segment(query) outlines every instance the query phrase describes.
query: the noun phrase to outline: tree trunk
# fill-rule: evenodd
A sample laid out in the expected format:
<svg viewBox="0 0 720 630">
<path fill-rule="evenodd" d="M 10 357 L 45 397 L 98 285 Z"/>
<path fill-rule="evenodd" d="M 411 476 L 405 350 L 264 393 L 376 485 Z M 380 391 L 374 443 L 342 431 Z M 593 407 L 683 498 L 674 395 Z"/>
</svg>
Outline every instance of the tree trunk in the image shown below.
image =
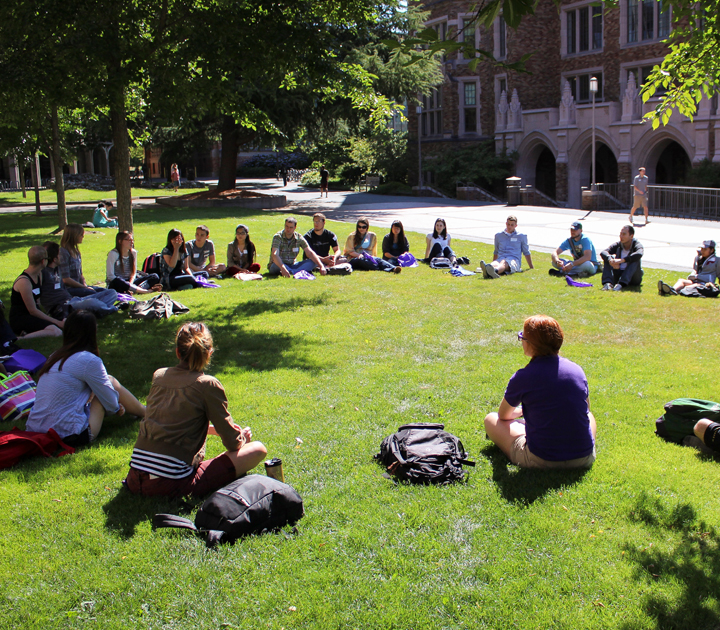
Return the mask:
<svg viewBox="0 0 720 630">
<path fill-rule="evenodd" d="M 63 167 L 63 163 L 61 155 L 59 126 L 57 106 L 52 106 L 52 156 L 56 179 L 55 185 L 57 197 L 58 225 L 60 229 L 64 229 L 67 224 L 67 215 L 64 186 Z"/>
<path fill-rule="evenodd" d="M 35 196 L 35 200 L 36 216 L 42 216 L 42 212 L 40 202 L 40 192 L 39 190 L 41 181 L 40 180 L 41 175 L 40 171 L 39 162 L 39 158 L 37 153 L 35 153 L 34 158 L 33 165 L 35 176 L 34 188 Z"/>
<path fill-rule="evenodd" d="M 25 177 L 24 172 L 25 174 L 25 158 L 23 157 L 20 162 L 20 166 L 19 177 L 23 198 L 26 198 L 27 196 Z"/>
<path fill-rule="evenodd" d="M 114 146 L 114 174 L 117 199 L 117 207 L 119 228 L 121 231 L 132 232 L 133 228 L 131 182 L 129 169 L 130 165 L 129 146 L 126 114 L 124 104 L 124 99 L 118 99 L 110 108 L 110 115 Z"/>
<path fill-rule="evenodd" d="M 223 117 L 221 147 L 221 157 L 218 186 L 218 192 L 234 189 L 235 185 L 237 170 L 237 155 L 239 136 L 239 129 L 233 117 L 225 115 Z"/>
</svg>

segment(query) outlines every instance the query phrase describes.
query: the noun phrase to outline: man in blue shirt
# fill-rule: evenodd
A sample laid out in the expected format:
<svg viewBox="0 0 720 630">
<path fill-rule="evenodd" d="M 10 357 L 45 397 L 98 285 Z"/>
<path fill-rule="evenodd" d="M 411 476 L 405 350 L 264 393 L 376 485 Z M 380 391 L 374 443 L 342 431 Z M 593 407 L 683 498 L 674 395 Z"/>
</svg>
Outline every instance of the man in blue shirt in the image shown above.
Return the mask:
<svg viewBox="0 0 720 630">
<path fill-rule="evenodd" d="M 581 277 L 587 277 L 595 274 L 598 269 L 596 252 L 592 241 L 583 235 L 581 222 L 573 222 L 570 228 L 570 237 L 563 242 L 551 256 L 553 268 L 549 270 L 549 274 L 555 276 L 563 276 L 567 275 Z M 564 251 L 570 251 L 574 259 L 570 260 L 561 259 L 560 254 Z"/>
<path fill-rule="evenodd" d="M 489 264 L 481 260 L 480 268 L 484 278 L 497 279 L 502 274 L 510 274 L 521 271 L 521 255 L 524 255 L 529 268 L 534 269 L 526 235 L 516 232 L 517 218 L 511 214 L 506 221 L 506 230 L 495 235 L 493 261 Z"/>
</svg>

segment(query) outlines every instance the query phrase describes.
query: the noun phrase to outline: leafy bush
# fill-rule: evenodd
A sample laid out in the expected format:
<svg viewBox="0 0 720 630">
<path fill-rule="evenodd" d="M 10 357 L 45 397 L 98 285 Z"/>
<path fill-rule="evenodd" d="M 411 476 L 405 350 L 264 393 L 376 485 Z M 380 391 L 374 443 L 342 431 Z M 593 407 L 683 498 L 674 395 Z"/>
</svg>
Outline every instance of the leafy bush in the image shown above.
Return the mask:
<svg viewBox="0 0 720 630">
<path fill-rule="evenodd" d="M 317 171 L 308 171 L 302 175 L 300 182 L 301 185 L 310 187 L 319 188 L 320 186 L 320 173 Z"/>
<path fill-rule="evenodd" d="M 708 159 L 704 159 L 690 170 L 686 178 L 685 185 L 697 187 L 720 188 L 720 163 L 713 163 Z"/>
<path fill-rule="evenodd" d="M 369 192 L 382 195 L 412 195 L 413 193 L 411 187 L 404 183 L 396 181 L 392 181 L 381 184 Z"/>
</svg>

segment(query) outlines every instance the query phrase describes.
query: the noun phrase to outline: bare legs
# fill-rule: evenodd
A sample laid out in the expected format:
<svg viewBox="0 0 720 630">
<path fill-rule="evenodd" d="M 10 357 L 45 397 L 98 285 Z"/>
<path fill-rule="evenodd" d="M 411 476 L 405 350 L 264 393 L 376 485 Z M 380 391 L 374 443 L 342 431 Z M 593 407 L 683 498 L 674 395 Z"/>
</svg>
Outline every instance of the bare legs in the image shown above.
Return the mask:
<svg viewBox="0 0 720 630">
<path fill-rule="evenodd" d="M 140 403 L 136 397 L 119 383 L 113 376 L 108 376 L 114 388 L 119 393 L 119 402 L 125 410 L 119 415 L 126 413 L 142 418 L 145 414 L 145 406 Z M 102 427 L 106 412 L 97 398 L 93 397 L 90 408 L 89 421 L 90 432 L 95 440 L 98 436 Z"/>
<path fill-rule="evenodd" d="M 236 476 L 242 475 L 255 467 L 264 459 L 267 454 L 267 449 L 260 441 L 253 441 L 246 444 L 237 451 L 226 451 L 225 453 L 231 460 L 235 466 Z"/>
<path fill-rule="evenodd" d="M 61 337 L 63 333 L 61 329 L 54 325 L 49 325 L 44 329 L 31 333 L 23 335 L 20 339 L 28 339 L 44 337 Z"/>
</svg>

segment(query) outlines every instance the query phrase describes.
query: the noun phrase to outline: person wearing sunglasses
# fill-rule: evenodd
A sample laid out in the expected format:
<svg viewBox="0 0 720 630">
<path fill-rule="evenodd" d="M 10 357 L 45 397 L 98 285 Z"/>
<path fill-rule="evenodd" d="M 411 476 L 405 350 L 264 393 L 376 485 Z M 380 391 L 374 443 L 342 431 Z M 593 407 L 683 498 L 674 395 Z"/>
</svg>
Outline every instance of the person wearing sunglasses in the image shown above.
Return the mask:
<svg viewBox="0 0 720 630">
<path fill-rule="evenodd" d="M 377 257 L 377 235 L 373 232 L 369 231 L 369 223 L 366 218 L 362 218 L 357 221 L 355 231 L 350 234 L 345 242 L 344 253 L 353 269 L 362 270 L 379 270 L 399 274 L 402 268 L 386 260 Z"/>
<path fill-rule="evenodd" d="M 249 229 L 247 225 L 239 224 L 236 228 L 234 241 L 228 244 L 227 249 L 227 276 L 234 276 L 238 273 L 259 273 L 261 268 L 260 264 L 255 262 L 256 249 L 250 238 Z"/>
<path fill-rule="evenodd" d="M 488 414 L 484 422 L 487 435 L 505 454 L 512 463 L 521 467 L 547 469 L 590 468 L 595 460 L 596 421 L 589 408 L 589 391 L 586 377 L 581 367 L 558 354 L 565 336 L 558 322 L 551 317 L 540 315 L 527 318 L 518 337 L 524 352 L 531 359 L 527 366 L 517 371 L 510 379 L 498 412 Z"/>
</svg>

